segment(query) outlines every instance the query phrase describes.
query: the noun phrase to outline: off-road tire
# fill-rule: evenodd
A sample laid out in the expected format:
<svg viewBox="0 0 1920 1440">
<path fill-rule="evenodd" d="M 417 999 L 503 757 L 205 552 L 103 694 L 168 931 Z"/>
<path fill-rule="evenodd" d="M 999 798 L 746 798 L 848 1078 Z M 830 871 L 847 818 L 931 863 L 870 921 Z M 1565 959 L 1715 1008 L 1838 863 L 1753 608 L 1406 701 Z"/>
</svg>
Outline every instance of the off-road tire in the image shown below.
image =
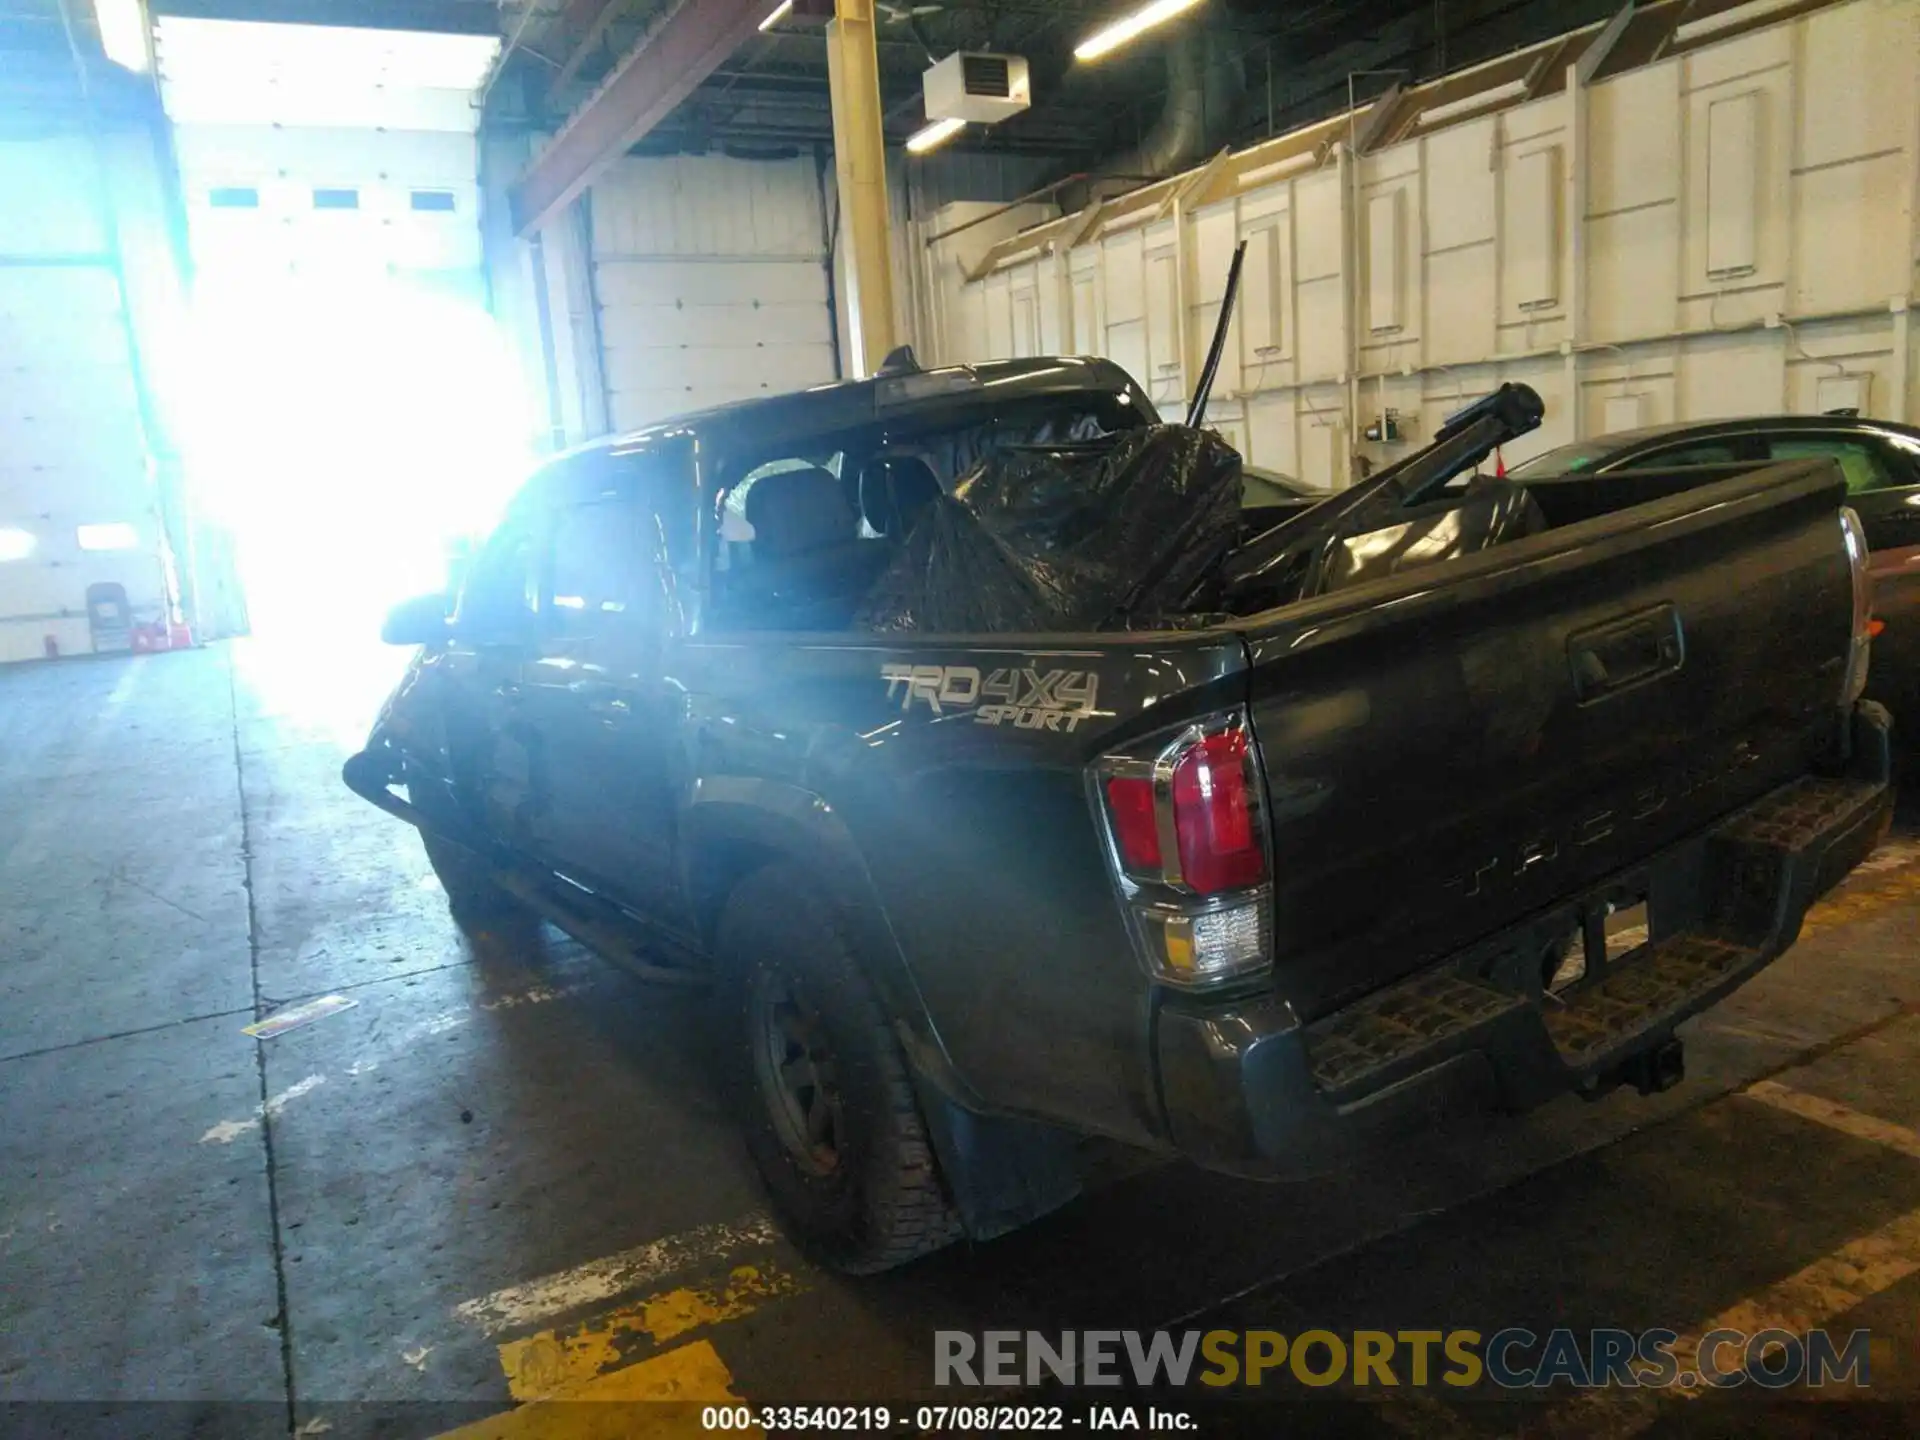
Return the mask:
<svg viewBox="0 0 1920 1440">
<path fill-rule="evenodd" d="M 902 1053 L 858 957 L 843 915 L 802 868 L 778 862 L 749 875 L 729 895 L 719 922 L 714 950 L 720 1062 L 748 1147 L 777 1208 L 802 1246 L 833 1268 L 866 1275 L 895 1267 L 952 1243 L 963 1231 L 948 1199 Z M 796 983 L 805 990 L 818 1032 L 830 1048 L 838 1142 L 833 1169 L 823 1174 L 800 1157 L 784 1135 L 778 1100 L 759 1070 L 767 991 Z"/>
</svg>

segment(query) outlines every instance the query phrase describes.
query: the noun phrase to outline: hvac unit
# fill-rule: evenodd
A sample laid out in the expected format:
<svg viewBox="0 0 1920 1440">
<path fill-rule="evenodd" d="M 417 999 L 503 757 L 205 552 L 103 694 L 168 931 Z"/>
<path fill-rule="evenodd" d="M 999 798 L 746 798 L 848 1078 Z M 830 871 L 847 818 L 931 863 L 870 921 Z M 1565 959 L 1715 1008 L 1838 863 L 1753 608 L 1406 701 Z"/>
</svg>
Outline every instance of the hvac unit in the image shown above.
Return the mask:
<svg viewBox="0 0 1920 1440">
<path fill-rule="evenodd" d="M 1028 63 L 1024 57 L 978 52 L 955 52 L 934 65 L 923 74 L 924 105 L 929 120 L 952 119 L 975 123 L 995 123 L 1030 108 L 1031 95 Z"/>
</svg>

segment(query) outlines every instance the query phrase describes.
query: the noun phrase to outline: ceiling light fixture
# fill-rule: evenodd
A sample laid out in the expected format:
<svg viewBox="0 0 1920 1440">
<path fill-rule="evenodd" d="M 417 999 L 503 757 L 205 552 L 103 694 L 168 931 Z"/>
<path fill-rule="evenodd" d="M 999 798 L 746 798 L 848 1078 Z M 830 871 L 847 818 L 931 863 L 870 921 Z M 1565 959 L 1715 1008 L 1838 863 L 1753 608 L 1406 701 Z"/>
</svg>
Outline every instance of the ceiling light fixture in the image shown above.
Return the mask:
<svg viewBox="0 0 1920 1440">
<path fill-rule="evenodd" d="M 1076 46 L 1074 53 L 1077 60 L 1090 61 L 1099 58 L 1128 43 L 1146 31 L 1195 6 L 1200 0 L 1153 0 L 1149 4 L 1103 29 Z"/>
<path fill-rule="evenodd" d="M 965 128 L 965 121 L 955 118 L 947 118 L 934 121 L 906 140 L 906 148 L 910 153 L 921 154 L 930 151 L 945 143 Z"/>
<path fill-rule="evenodd" d="M 763 32 L 768 30 L 776 23 L 789 14 L 793 7 L 794 0 L 781 0 L 780 4 L 759 23 L 758 29 Z"/>
<path fill-rule="evenodd" d="M 110 61 L 136 73 L 145 73 L 149 67 L 146 14 L 141 0 L 93 0 L 95 16 L 105 54 Z"/>
</svg>

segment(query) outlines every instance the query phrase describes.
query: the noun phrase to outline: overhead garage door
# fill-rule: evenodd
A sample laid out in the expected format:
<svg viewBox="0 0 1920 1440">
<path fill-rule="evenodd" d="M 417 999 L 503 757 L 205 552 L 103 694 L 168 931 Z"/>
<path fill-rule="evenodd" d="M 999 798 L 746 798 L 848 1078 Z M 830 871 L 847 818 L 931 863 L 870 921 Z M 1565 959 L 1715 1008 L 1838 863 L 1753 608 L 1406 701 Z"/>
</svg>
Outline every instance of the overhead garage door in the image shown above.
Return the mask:
<svg viewBox="0 0 1920 1440">
<path fill-rule="evenodd" d="M 84 136 L 56 135 L 0 144 L 0 195 L 32 198 L 32 203 L 0 205 L 0 500 L 0 661 L 38 657 L 50 637 L 62 654 L 90 648 L 87 587 L 118 583 L 141 620 L 162 619 L 166 597 L 159 521 L 120 286 L 103 231 L 93 154 Z"/>
<path fill-rule="evenodd" d="M 633 428 L 667 416 L 734 400 L 787 391 L 836 378 L 821 196 L 812 159 L 760 162 L 714 156 L 626 160 L 592 190 L 594 276 L 611 421 L 616 429 Z"/>
</svg>

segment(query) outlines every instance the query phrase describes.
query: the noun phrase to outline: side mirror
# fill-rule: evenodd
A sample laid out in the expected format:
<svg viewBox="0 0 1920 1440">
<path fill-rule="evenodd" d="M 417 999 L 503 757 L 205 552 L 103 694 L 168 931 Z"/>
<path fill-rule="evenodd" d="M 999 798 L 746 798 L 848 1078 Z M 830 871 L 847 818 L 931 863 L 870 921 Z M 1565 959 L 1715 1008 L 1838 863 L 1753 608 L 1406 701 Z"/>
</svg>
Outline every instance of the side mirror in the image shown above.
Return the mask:
<svg viewBox="0 0 1920 1440">
<path fill-rule="evenodd" d="M 408 646 L 434 644 L 448 637 L 448 597 L 440 592 L 410 598 L 399 603 L 390 610 L 381 627 L 380 637 L 384 643 Z"/>
</svg>

